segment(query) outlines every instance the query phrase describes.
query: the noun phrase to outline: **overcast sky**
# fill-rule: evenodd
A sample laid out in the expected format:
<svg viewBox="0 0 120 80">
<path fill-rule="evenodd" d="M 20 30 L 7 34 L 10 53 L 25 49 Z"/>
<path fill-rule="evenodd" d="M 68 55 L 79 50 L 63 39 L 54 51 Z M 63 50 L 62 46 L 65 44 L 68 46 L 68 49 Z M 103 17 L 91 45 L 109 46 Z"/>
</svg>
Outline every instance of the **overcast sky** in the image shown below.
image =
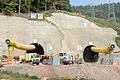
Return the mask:
<svg viewBox="0 0 120 80">
<path fill-rule="evenodd" d="M 84 5 L 82 6 L 87 5 L 97 5 L 107 3 L 109 3 L 109 1 L 112 2 L 120 2 L 120 0 L 70 0 L 70 4 L 75 6 Z"/>
</svg>

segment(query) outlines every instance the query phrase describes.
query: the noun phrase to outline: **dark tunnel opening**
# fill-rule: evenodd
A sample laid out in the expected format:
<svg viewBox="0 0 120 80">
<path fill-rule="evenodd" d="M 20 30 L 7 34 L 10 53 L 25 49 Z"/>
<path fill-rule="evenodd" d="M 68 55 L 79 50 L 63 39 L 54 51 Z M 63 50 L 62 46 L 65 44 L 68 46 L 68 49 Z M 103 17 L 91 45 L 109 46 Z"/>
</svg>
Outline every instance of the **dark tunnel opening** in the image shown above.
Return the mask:
<svg viewBox="0 0 120 80">
<path fill-rule="evenodd" d="M 91 47 L 96 47 L 94 45 L 90 45 L 88 46 L 84 49 L 83 58 L 85 62 L 97 62 L 99 58 L 99 53 L 98 53 L 91 51 Z"/>
<path fill-rule="evenodd" d="M 40 44 L 36 43 L 33 43 L 29 45 L 33 45 L 37 48 L 33 50 L 27 50 L 27 53 L 38 53 L 36 54 L 44 55 L 44 49 L 43 48 Z"/>
</svg>

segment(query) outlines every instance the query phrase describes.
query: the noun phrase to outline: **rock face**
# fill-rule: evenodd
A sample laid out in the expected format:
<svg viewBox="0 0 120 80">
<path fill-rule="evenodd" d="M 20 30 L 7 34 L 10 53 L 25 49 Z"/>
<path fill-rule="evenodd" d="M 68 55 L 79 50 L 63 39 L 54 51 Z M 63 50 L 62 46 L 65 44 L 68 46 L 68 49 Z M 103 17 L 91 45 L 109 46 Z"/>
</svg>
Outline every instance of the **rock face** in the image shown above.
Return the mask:
<svg viewBox="0 0 120 80">
<path fill-rule="evenodd" d="M 52 50 L 49 52 L 52 53 L 66 52 L 66 53 L 74 55 L 80 53 L 82 56 L 83 50 L 88 44 L 88 43 L 92 43 L 96 45 L 98 47 L 105 47 L 110 43 L 115 43 L 115 38 L 117 35 L 117 34 L 113 29 L 109 28 L 103 28 L 99 27 L 93 23 L 92 23 L 87 20 L 80 17 L 72 16 L 66 14 L 60 13 L 53 13 L 51 17 L 48 17 L 46 18 L 50 23 L 48 23 L 44 21 L 32 21 L 22 18 L 18 17 L 14 17 L 0 16 L 0 30 L 1 28 L 0 35 L 0 55 L 5 54 L 7 54 L 7 47 L 4 41 L 7 38 L 9 38 L 18 42 L 25 44 L 30 44 L 35 39 L 42 45 L 45 51 L 46 54 L 47 52 L 47 45 L 50 44 L 52 45 Z M 23 53 L 25 53 L 25 51 L 23 51 L 15 49 L 15 53 L 16 55 L 20 55 Z M 52 25 L 53 23 L 55 25 Z M 50 24 L 51 22 L 52 24 Z"/>
</svg>

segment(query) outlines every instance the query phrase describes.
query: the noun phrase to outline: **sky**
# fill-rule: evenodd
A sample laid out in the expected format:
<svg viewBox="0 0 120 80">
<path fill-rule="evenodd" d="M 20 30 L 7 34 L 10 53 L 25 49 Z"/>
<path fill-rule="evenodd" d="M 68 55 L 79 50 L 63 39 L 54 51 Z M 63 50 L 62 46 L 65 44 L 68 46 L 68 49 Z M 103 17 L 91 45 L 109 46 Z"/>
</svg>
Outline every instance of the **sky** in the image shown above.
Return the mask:
<svg viewBox="0 0 120 80">
<path fill-rule="evenodd" d="M 120 2 L 120 0 L 70 0 L 70 3 L 73 7 L 73 5 L 76 6 L 83 5 L 81 6 L 90 5 L 96 5 L 108 3 L 110 2 L 108 1 L 112 2 L 116 2 L 114 3 Z"/>
</svg>

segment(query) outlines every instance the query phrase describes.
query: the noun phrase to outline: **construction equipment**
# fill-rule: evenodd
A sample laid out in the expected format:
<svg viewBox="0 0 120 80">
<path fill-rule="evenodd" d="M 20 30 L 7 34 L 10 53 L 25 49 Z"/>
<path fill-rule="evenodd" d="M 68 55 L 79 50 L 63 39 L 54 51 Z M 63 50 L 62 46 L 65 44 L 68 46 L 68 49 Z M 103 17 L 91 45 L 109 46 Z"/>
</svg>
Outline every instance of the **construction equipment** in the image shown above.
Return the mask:
<svg viewBox="0 0 120 80">
<path fill-rule="evenodd" d="M 39 44 L 37 43 L 33 43 L 29 45 L 22 44 L 14 41 L 12 40 L 6 39 L 5 41 L 8 46 L 11 46 L 21 50 L 26 50 L 28 54 L 29 53 L 36 53 L 42 55 L 44 55 L 44 51 L 43 47 Z"/>
<path fill-rule="evenodd" d="M 50 61 L 54 61 L 55 59 L 59 61 L 60 58 L 60 62 L 61 64 L 70 64 L 73 63 L 73 57 L 72 56 L 68 56 L 67 53 L 54 53 L 54 54 L 50 54 L 50 55 L 43 55 L 41 56 L 42 63 L 46 65 L 46 64 L 51 64 L 51 62 Z M 53 59 L 53 60 L 50 60 Z M 50 62 L 50 63 L 49 63 Z M 53 62 L 52 63 L 53 63 Z"/>
<path fill-rule="evenodd" d="M 39 64 L 38 62 L 40 62 L 40 55 L 44 55 L 44 51 L 43 47 L 39 44 L 37 43 L 33 43 L 30 45 L 26 45 L 16 42 L 12 40 L 6 39 L 5 41 L 8 46 L 8 48 L 9 54 L 8 52 L 9 55 L 7 56 L 11 59 L 13 59 L 13 50 L 14 47 L 21 50 L 26 50 L 27 54 L 24 56 L 20 56 L 20 58 L 19 58 L 21 63 L 25 61 L 28 62 L 33 62 L 34 65 L 34 63 Z M 10 54 L 11 51 L 12 53 Z M 12 56 L 12 57 L 11 58 L 11 56 Z"/>
<path fill-rule="evenodd" d="M 113 62 L 113 51 L 115 47 L 116 46 L 112 44 L 110 45 L 106 48 L 97 48 L 93 45 L 91 45 L 87 46 L 84 50 L 83 57 L 85 62 L 97 62 L 99 58 L 99 53 L 109 54 L 111 56 L 111 60 L 109 57 L 110 61 L 111 63 L 112 61 L 111 65 Z"/>
<path fill-rule="evenodd" d="M 59 58 L 60 56 L 61 63 L 66 64 L 72 64 L 73 62 L 73 57 L 72 56 L 68 56 L 67 53 L 59 53 Z"/>
<path fill-rule="evenodd" d="M 26 62 L 29 63 L 27 62 L 32 62 L 32 64 L 34 64 L 39 65 L 40 61 L 40 55 L 36 53 L 26 53 L 25 56 L 20 56 L 19 58 L 19 62 L 21 63 Z"/>
</svg>

